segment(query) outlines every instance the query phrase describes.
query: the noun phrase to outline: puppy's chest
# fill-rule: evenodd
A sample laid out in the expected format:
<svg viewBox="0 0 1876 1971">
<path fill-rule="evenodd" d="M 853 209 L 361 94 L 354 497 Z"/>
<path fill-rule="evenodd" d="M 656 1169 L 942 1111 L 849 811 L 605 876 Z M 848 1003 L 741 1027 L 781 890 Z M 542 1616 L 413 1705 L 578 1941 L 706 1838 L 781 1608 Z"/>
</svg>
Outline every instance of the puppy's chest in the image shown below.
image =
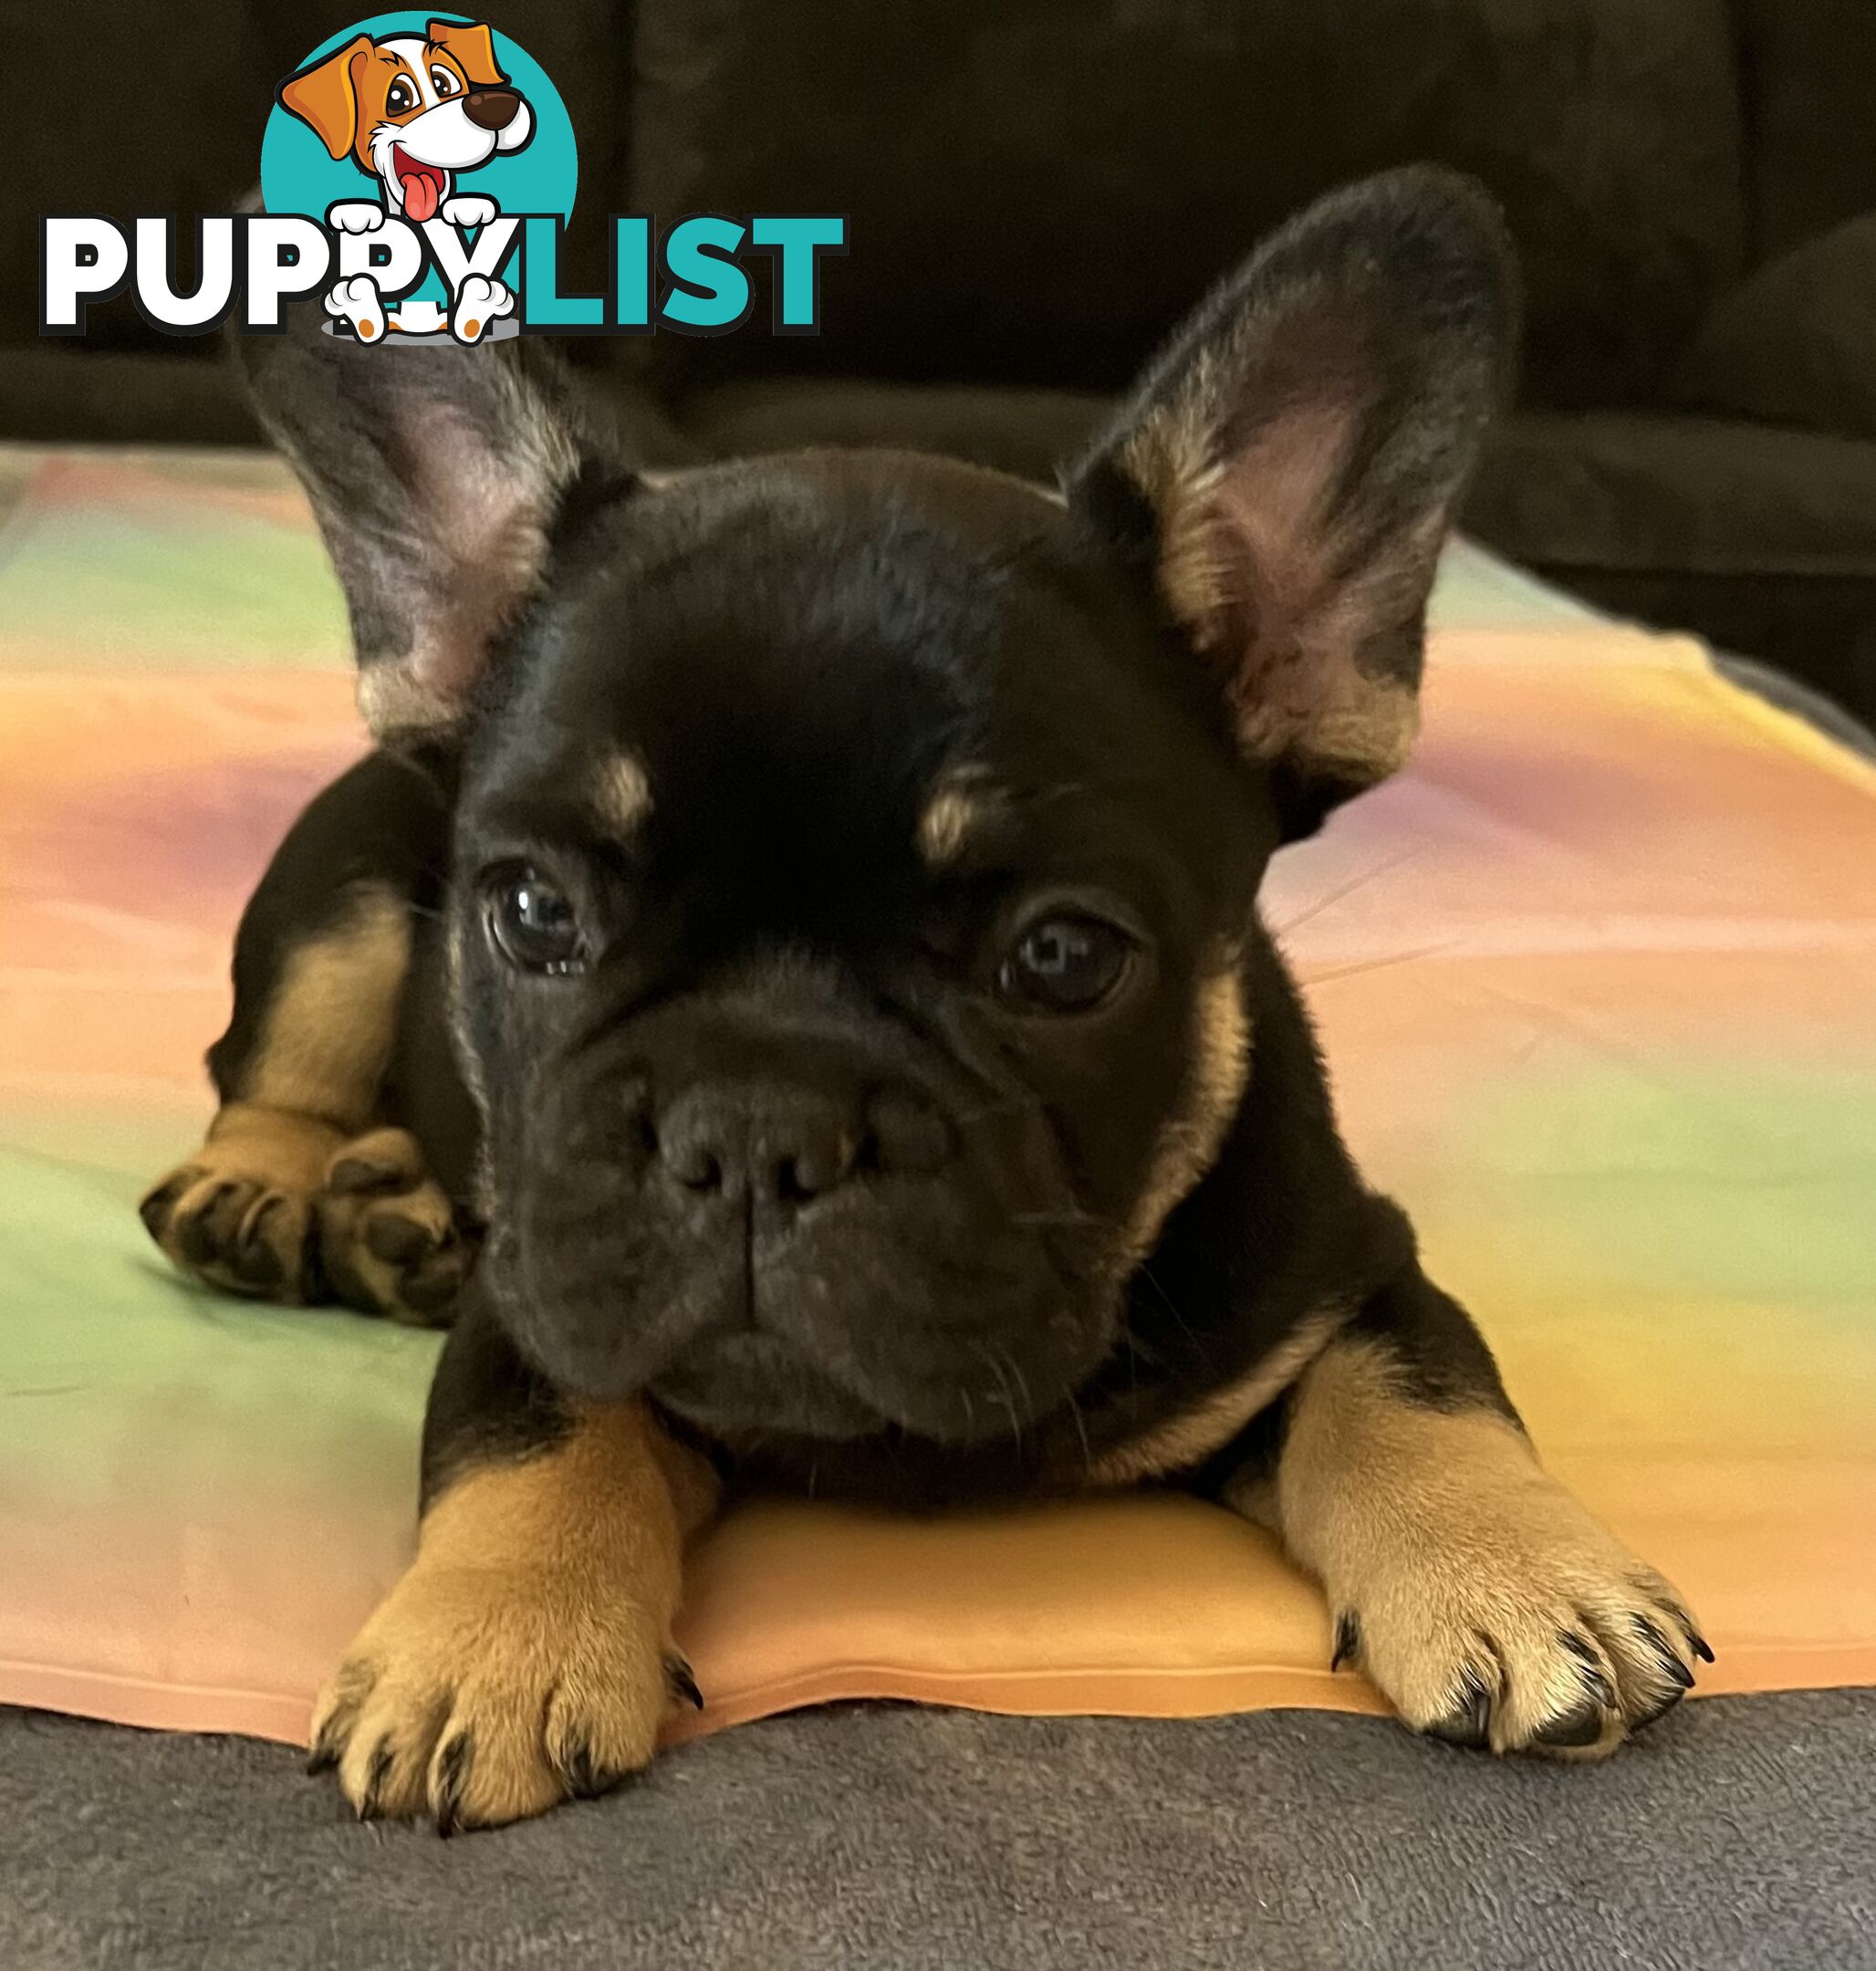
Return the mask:
<svg viewBox="0 0 1876 1971">
<path fill-rule="evenodd" d="M 1153 1392 L 1131 1386 L 1121 1399 L 1098 1396 L 995 1440 L 966 1446 L 945 1445 L 894 1433 L 840 1444 L 783 1436 L 725 1438 L 704 1436 L 679 1419 L 666 1419 L 672 1432 L 708 1455 L 726 1483 L 739 1492 L 769 1493 L 917 1512 L 1076 1496 L 1157 1482 L 1205 1488 L 1245 1459 L 1255 1457 L 1299 1363 L 1314 1354 L 1325 1331 L 1310 1323 L 1269 1349 L 1244 1373 L 1222 1377 L 1209 1389 L 1185 1381 Z"/>
</svg>

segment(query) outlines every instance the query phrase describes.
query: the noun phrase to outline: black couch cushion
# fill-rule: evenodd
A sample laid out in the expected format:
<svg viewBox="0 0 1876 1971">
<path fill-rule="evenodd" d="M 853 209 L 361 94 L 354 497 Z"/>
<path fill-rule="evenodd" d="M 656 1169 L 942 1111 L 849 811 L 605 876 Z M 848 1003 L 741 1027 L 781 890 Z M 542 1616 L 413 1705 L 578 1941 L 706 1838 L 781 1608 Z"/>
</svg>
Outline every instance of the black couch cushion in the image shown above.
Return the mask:
<svg viewBox="0 0 1876 1971">
<path fill-rule="evenodd" d="M 1876 5 L 1870 0 L 1739 0 L 1741 66 L 1747 133 L 1753 259 L 1768 259 L 1858 214 L 1876 208 L 1876 141 L 1870 128 L 1876 103 Z"/>
<path fill-rule="evenodd" d="M 1876 439 L 1876 212 L 1845 223 L 1763 267 L 1719 304 L 1673 372 L 1674 394 L 1694 407 L 1814 430 Z"/>
<path fill-rule="evenodd" d="M 1725 0 L 639 0 L 631 203 L 658 213 L 836 210 L 851 214 L 852 257 L 829 270 L 823 339 L 654 339 L 645 359 L 712 381 L 749 370 L 841 370 L 896 377 L 1117 389 L 1159 336 L 1263 231 L 1328 185 L 1391 163 L 1432 157 L 1478 172 L 1506 203 L 1528 264 L 1532 389 L 1548 402 L 1625 401 L 1644 391 L 1740 266 L 1745 226 L 1732 15 Z"/>
</svg>

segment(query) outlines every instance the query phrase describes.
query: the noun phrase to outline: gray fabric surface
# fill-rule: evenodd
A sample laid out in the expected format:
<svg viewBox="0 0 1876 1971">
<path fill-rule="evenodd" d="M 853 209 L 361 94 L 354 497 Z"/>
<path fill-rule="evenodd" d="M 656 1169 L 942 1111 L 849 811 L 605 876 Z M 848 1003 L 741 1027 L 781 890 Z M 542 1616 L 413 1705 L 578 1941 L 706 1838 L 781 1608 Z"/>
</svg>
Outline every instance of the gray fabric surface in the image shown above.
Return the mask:
<svg viewBox="0 0 1876 1971">
<path fill-rule="evenodd" d="M 839 1707 L 738 1729 L 676 1754 L 628 1790 L 514 1830 L 456 1839 L 349 1822 L 329 1784 L 301 1778 L 294 1752 L 242 1741 L 141 1734 L 28 1714 L 0 1714 L 0 1963 L 9 1970 L 267 1971 L 613 1966 L 944 1967 L 1255 1966 L 1521 1971 L 1866 1970 L 1876 1959 L 1876 1693 L 1825 1693 L 1689 1704 L 1610 1765 L 1591 1770 L 1494 1762 L 1412 1737 L 1386 1722 L 1291 1712 L 1182 1725 L 1123 1720 L 1018 1720 L 878 1706 Z"/>
</svg>

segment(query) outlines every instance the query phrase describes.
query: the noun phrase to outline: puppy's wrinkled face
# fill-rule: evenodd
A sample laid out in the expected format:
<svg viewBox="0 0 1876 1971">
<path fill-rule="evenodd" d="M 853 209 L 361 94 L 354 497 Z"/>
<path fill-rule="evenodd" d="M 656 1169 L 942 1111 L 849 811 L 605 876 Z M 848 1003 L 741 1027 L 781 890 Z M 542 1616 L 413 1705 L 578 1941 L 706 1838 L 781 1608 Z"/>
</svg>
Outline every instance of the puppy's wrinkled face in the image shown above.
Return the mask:
<svg viewBox="0 0 1876 1971">
<path fill-rule="evenodd" d="M 482 730 L 460 808 L 457 973 L 464 1035 L 485 1102 L 489 1276 L 552 1374 L 595 1395 L 646 1386 L 708 1427 L 842 1434 L 892 1424 L 946 1440 L 999 1432 L 1058 1403 L 1114 1346 L 1120 1286 L 1214 1148 L 1241 1091 L 1248 1043 L 1235 954 L 1277 824 L 1254 779 L 1241 772 L 1221 712 L 1149 606 L 1041 491 L 938 461 L 830 454 L 704 472 L 613 496 L 568 531 L 513 669 L 525 682 Z"/>
<path fill-rule="evenodd" d="M 1425 608 L 1444 530 L 1502 382 L 1516 315 L 1503 232 L 1477 190 L 1439 172 L 1402 172 L 1330 197 L 1275 236 L 1195 314 L 1055 495 L 966 467 L 891 454 L 818 454 L 636 479 L 536 341 L 497 351 L 360 351 L 312 328 L 244 344 L 259 409 L 306 478 L 348 596 L 367 714 L 378 734 L 464 751 L 451 937 L 460 1053 L 485 1115 L 486 1282 L 521 1345 L 565 1388 L 598 1395 L 644 1388 L 714 1431 L 847 1436 L 887 1428 L 964 1444 L 1053 1411 L 1116 1346 L 1122 1285 L 1217 1158 L 1256 1054 L 1237 957 L 1269 852 L 1402 763 L 1413 730 Z"/>
</svg>

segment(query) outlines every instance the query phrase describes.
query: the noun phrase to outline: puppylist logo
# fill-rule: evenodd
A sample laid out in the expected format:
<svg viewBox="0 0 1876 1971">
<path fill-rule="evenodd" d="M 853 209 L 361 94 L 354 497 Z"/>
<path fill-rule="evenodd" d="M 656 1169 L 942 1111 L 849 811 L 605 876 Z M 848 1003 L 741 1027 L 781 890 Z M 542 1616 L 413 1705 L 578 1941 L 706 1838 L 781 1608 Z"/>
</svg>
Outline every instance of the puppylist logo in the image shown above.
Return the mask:
<svg viewBox="0 0 1876 1971">
<path fill-rule="evenodd" d="M 89 307 L 129 291 L 151 326 L 179 336 L 206 333 L 231 320 L 244 333 L 280 333 L 287 303 L 319 297 L 329 333 L 361 342 L 473 344 L 529 332 L 568 334 L 724 333 L 743 326 L 756 309 L 754 264 L 767 262 L 771 333 L 819 333 L 821 261 L 849 250 L 841 214 L 688 215 L 663 228 L 650 215 L 610 215 L 607 289 L 599 295 L 562 292 L 560 261 L 578 175 L 574 132 L 558 89 L 526 49 L 485 23 L 405 12 L 375 16 L 320 45 L 280 86 L 263 136 L 259 211 L 200 217 L 61 215 L 42 218 L 41 333 L 82 336 Z M 179 276 L 177 235 L 193 226 L 193 288 Z"/>
</svg>

